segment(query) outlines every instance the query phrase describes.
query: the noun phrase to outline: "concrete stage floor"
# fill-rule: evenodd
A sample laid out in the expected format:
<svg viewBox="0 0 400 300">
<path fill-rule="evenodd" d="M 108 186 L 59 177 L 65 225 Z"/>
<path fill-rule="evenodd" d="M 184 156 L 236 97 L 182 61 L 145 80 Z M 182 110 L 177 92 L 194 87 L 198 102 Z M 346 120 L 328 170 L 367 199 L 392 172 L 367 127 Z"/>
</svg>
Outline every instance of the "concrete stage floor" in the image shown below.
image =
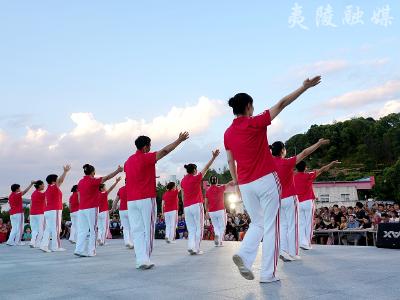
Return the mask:
<svg viewBox="0 0 400 300">
<path fill-rule="evenodd" d="M 236 242 L 226 242 L 224 248 L 215 248 L 212 242 L 203 242 L 202 247 L 205 253 L 200 256 L 189 256 L 186 251 L 186 242 L 182 241 L 169 245 L 160 240 L 156 241 L 152 259 L 156 266 L 153 270 L 139 271 L 134 268 L 134 252 L 123 247 L 122 240 L 111 240 L 107 246 L 98 249 L 96 258 L 79 258 L 73 255 L 73 246 L 63 239 L 63 245 L 68 251 L 56 253 L 45 253 L 27 246 L 11 247 L 0 244 L 0 299 L 7 299 L 120 299 L 320 299 L 324 297 L 336 299 L 400 299 L 400 251 L 370 247 L 336 246 L 315 246 L 313 250 L 302 253 L 303 260 L 289 263 L 279 262 L 278 275 L 281 279 L 280 283 L 262 284 L 258 282 L 260 259 L 259 255 L 255 265 L 256 280 L 248 281 L 241 277 L 231 260 L 231 256 L 240 245 Z"/>
</svg>

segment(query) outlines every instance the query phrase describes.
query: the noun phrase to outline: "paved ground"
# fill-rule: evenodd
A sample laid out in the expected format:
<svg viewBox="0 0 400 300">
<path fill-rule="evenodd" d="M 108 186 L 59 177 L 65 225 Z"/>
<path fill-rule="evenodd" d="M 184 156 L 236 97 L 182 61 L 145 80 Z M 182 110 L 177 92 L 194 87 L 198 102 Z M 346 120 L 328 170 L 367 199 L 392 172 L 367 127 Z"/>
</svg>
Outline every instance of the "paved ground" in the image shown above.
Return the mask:
<svg viewBox="0 0 400 300">
<path fill-rule="evenodd" d="M 256 280 L 250 282 L 242 278 L 231 261 L 231 257 L 240 244 L 233 242 L 226 242 L 225 248 L 214 248 L 211 242 L 201 244 L 205 254 L 201 256 L 187 256 L 185 241 L 181 241 L 171 246 L 162 241 L 156 241 L 153 257 L 156 266 L 153 270 L 141 271 L 134 269 L 134 251 L 122 248 L 122 240 L 112 240 L 109 245 L 98 249 L 97 258 L 79 258 L 72 255 L 73 246 L 63 240 L 67 252 L 48 254 L 25 246 L 11 247 L 0 245 L 0 299 L 18 299 L 100 299 L 104 298 L 113 299 L 320 299 L 324 297 L 339 299 L 400 299 L 400 251 L 373 247 L 319 246 L 302 254 L 304 260 L 284 264 L 280 262 L 278 271 L 281 283 L 261 284 Z M 257 280 L 259 273 L 259 256 L 255 266 Z"/>
</svg>

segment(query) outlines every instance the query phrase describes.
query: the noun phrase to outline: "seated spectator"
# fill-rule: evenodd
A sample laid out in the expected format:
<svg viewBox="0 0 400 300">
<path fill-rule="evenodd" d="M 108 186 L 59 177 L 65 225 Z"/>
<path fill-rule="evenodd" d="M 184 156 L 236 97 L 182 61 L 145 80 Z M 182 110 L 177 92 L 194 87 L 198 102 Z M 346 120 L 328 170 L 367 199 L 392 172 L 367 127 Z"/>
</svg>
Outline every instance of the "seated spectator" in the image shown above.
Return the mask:
<svg viewBox="0 0 400 300">
<path fill-rule="evenodd" d="M 343 218 L 343 214 L 340 210 L 338 206 L 339 205 L 333 205 L 333 211 L 331 215 L 331 217 L 334 217 L 335 218 L 335 222 L 339 224 L 340 224 L 341 220 L 342 216 Z"/>
<path fill-rule="evenodd" d="M 119 220 L 118 220 L 115 215 L 110 222 L 109 228 L 112 236 L 112 238 L 114 238 L 121 235 L 121 228 Z"/>
<path fill-rule="evenodd" d="M 3 220 L 4 219 L 0 218 L 0 243 L 3 243 L 7 241 L 7 232 L 8 234 L 7 226 L 4 222 L 3 224 Z"/>
<path fill-rule="evenodd" d="M 384 212 L 382 212 L 380 216 L 381 216 L 381 222 L 379 223 L 388 223 L 390 222 L 390 218 L 388 214 Z"/>
<path fill-rule="evenodd" d="M 322 220 L 320 216 L 316 216 L 314 220 L 314 230 L 321 230 L 326 229 L 326 226 L 324 222 L 322 222 Z"/>
<path fill-rule="evenodd" d="M 340 230 L 344 230 L 347 229 L 347 219 L 344 215 L 343 217 L 342 215 L 341 220 L 339 227 Z"/>
<path fill-rule="evenodd" d="M 225 236 L 225 241 L 235 241 L 235 237 L 232 232 L 228 232 Z"/>
<path fill-rule="evenodd" d="M 335 230 L 339 229 L 339 224 L 336 222 L 335 217 L 332 216 L 330 219 L 330 223 L 326 226 L 326 229 L 337 229 Z"/>
<path fill-rule="evenodd" d="M 32 236 L 31 233 L 31 228 L 29 227 L 27 227 L 24 232 L 22 238 L 23 241 L 30 241 Z"/>
<path fill-rule="evenodd" d="M 357 222 L 356 217 L 354 214 L 350 214 L 348 219 L 347 226 L 348 229 L 355 229 L 360 227 L 360 225 L 358 221 Z"/>
</svg>

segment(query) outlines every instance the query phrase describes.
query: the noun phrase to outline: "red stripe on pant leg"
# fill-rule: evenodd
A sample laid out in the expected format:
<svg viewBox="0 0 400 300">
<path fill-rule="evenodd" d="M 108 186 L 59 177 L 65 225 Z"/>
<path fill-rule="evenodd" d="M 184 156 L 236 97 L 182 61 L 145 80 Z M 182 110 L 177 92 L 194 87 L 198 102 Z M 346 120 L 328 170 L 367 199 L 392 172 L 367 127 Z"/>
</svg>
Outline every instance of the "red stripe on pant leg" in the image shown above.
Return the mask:
<svg viewBox="0 0 400 300">
<path fill-rule="evenodd" d="M 150 230 L 148 250 L 148 257 L 150 258 L 152 252 L 153 246 L 153 240 L 155 232 L 154 233 L 155 227 L 154 229 L 155 213 L 155 202 L 153 198 L 151 199 L 152 203 L 151 216 L 150 221 L 151 219 Z"/>
<path fill-rule="evenodd" d="M 295 239 L 296 255 L 299 255 L 299 236 L 298 219 L 298 202 L 295 196 L 294 195 L 295 207 Z"/>
<path fill-rule="evenodd" d="M 93 209 L 95 210 L 95 219 L 94 228 L 95 238 L 94 249 L 95 247 L 94 251 L 94 254 L 96 254 L 96 240 L 98 232 L 97 228 L 98 220 L 98 210 L 97 208 Z"/>
<path fill-rule="evenodd" d="M 278 213 L 276 217 L 275 226 L 275 252 L 274 267 L 273 276 L 275 276 L 276 271 L 277 263 L 279 256 L 279 252 L 280 234 L 280 221 L 279 210 L 278 208 Z"/>
<path fill-rule="evenodd" d="M 310 200 L 312 201 L 312 207 L 311 222 L 310 238 L 310 242 L 309 246 L 311 247 L 312 240 L 313 234 L 314 217 L 315 208 L 314 201 L 315 200 Z"/>
<path fill-rule="evenodd" d="M 56 210 L 56 229 L 57 241 L 57 245 L 59 249 L 61 247 L 60 234 L 60 219 L 59 212 L 60 211 Z"/>
<path fill-rule="evenodd" d="M 201 204 L 199 205 L 200 209 L 200 231 L 201 233 L 200 238 L 198 244 L 198 250 L 200 250 L 201 240 L 202 242 L 204 231 L 204 211 L 203 204 Z"/>
<path fill-rule="evenodd" d="M 24 213 L 20 214 L 20 230 L 19 239 L 18 243 L 20 243 L 22 239 L 24 228 L 24 214 L 22 214 Z"/>
</svg>

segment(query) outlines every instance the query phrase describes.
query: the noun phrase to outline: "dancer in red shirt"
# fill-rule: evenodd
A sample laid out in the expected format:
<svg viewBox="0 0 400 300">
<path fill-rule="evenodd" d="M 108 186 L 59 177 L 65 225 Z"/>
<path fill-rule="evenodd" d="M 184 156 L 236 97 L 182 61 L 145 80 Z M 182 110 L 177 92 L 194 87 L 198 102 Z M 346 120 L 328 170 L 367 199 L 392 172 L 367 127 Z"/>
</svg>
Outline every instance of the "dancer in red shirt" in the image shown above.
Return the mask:
<svg viewBox="0 0 400 300">
<path fill-rule="evenodd" d="M 115 212 L 117 208 L 118 202 L 120 201 L 119 211 L 120 221 L 122 226 L 124 242 L 126 247 L 130 249 L 134 249 L 133 242 L 133 237 L 129 220 L 127 204 L 127 196 L 126 187 L 124 184 L 124 186 L 120 188 L 115 199 L 113 203 L 111 212 Z"/>
<path fill-rule="evenodd" d="M 155 265 L 149 260 L 152 252 L 156 218 L 156 177 L 155 166 L 158 161 L 170 153 L 180 144 L 184 141 L 189 138 L 189 134 L 185 132 L 180 134 L 177 140 L 157 152 L 150 152 L 151 148 L 151 139 L 146 136 L 139 136 L 135 141 L 135 145 L 137 150 L 125 163 L 124 169 L 126 174 L 126 187 L 127 193 L 129 222 L 132 229 L 134 246 L 136 257 L 136 268 L 143 270 L 152 268 Z"/>
<path fill-rule="evenodd" d="M 223 247 L 222 242 L 224 238 L 227 221 L 226 212 L 224 202 L 224 196 L 227 186 L 233 185 L 233 182 L 223 185 L 218 185 L 218 178 L 215 176 L 211 176 L 209 180 L 211 185 L 206 192 L 205 209 L 206 213 L 210 216 L 214 229 L 215 234 L 214 241 L 216 247 Z"/>
<path fill-rule="evenodd" d="M 10 206 L 10 219 L 12 228 L 8 239 L 6 243 L 9 246 L 22 245 L 26 245 L 21 240 L 23 232 L 24 222 L 24 216 L 22 196 L 26 194 L 36 182 L 32 181 L 26 189 L 21 192 L 20 185 L 18 184 L 11 184 L 11 194 L 9 195 L 8 202 Z"/>
<path fill-rule="evenodd" d="M 326 165 L 319 169 L 310 172 L 306 172 L 306 165 L 305 161 L 300 161 L 296 166 L 297 172 L 294 176 L 294 183 L 299 203 L 299 235 L 300 247 L 304 250 L 308 250 L 312 249 L 311 243 L 313 232 L 314 201 L 315 197 L 312 184 L 317 177 L 324 172 L 328 171 L 331 168 L 336 164 L 340 164 L 340 162 L 336 161 L 331 162 L 330 164 Z"/>
<path fill-rule="evenodd" d="M 298 201 L 294 185 L 294 168 L 296 164 L 310 155 L 321 146 L 329 143 L 329 140 L 325 139 L 320 139 L 317 143 L 307 148 L 297 155 L 289 158 L 285 158 L 286 154 L 286 149 L 284 143 L 280 141 L 274 142 L 270 148 L 274 159 L 282 189 L 281 195 L 280 218 L 280 258 L 284 261 L 291 261 L 301 259 L 299 255 L 299 242 L 298 235 L 299 231 L 298 226 Z"/>
<path fill-rule="evenodd" d="M 62 193 L 60 187 L 63 183 L 67 174 L 71 169 L 70 165 L 63 166 L 63 172 L 61 176 L 54 174 L 48 175 L 46 179 L 48 186 L 45 193 L 46 205 L 44 214 L 45 220 L 45 229 L 42 240 L 40 246 L 40 250 L 45 252 L 60 251 L 65 251 L 65 249 L 61 247 L 61 243 L 59 235 L 61 231 L 61 221 L 63 205 L 62 204 Z M 49 249 L 50 238 L 51 240 L 51 249 Z"/>
<path fill-rule="evenodd" d="M 200 249 L 201 241 L 203 237 L 204 225 L 204 212 L 202 188 L 202 180 L 210 167 L 218 156 L 220 152 L 218 149 L 212 152 L 212 157 L 199 174 L 195 164 L 189 164 L 184 166 L 187 172 L 187 174 L 182 180 L 181 184 L 183 192 L 183 198 L 185 218 L 188 231 L 188 252 L 192 255 L 200 254 L 204 253 Z"/>
<path fill-rule="evenodd" d="M 69 241 L 74 244 L 75 242 L 76 244 L 78 229 L 77 222 L 78 224 L 79 201 L 78 190 L 78 185 L 74 185 L 71 190 L 71 195 L 69 199 L 70 216 L 71 222 L 71 227 Z"/>
<path fill-rule="evenodd" d="M 44 182 L 40 180 L 35 182 L 34 186 L 36 190 L 32 193 L 31 197 L 30 214 L 30 223 L 32 234 L 30 245 L 31 248 L 35 248 L 39 247 L 43 236 L 44 230 L 44 219 L 45 199 L 45 195 L 44 191 L 45 187 Z"/>
<path fill-rule="evenodd" d="M 98 215 L 98 222 L 97 226 L 98 230 L 97 235 L 97 241 L 100 246 L 105 245 L 106 238 L 109 231 L 109 221 L 108 200 L 108 196 L 120 181 L 122 177 L 117 177 L 115 182 L 107 191 L 105 185 L 106 184 L 100 184 L 99 188 L 98 201 L 99 214 Z"/>
<path fill-rule="evenodd" d="M 78 182 L 79 203 L 78 226 L 78 235 L 74 255 L 82 257 L 92 257 L 96 255 L 96 237 L 97 225 L 98 203 L 98 198 L 99 188 L 101 184 L 111 179 L 124 170 L 120 165 L 119 167 L 113 172 L 106 176 L 96 178 L 95 175 L 96 174 L 95 169 L 92 165 L 86 164 L 83 167 L 85 176 Z M 88 234 L 89 236 L 88 244 L 86 241 Z"/>
<path fill-rule="evenodd" d="M 180 188 L 176 186 L 175 182 L 170 182 L 166 185 L 167 190 L 164 194 L 162 199 L 162 214 L 164 215 L 166 226 L 166 230 L 165 239 L 167 243 L 174 243 L 176 232 L 176 228 L 178 220 L 179 199 L 178 195 L 180 191 Z"/>
<path fill-rule="evenodd" d="M 244 93 L 237 94 L 229 100 L 229 106 L 232 107 L 235 118 L 224 134 L 224 143 L 227 154 L 229 167 L 234 183 L 239 185 L 239 189 L 246 209 L 251 219 L 251 223 L 239 250 L 232 258 L 243 277 L 249 280 L 255 279 L 251 269 L 257 254 L 259 245 L 263 238 L 263 245 L 260 283 L 273 282 L 279 280 L 275 275 L 277 261 L 279 254 L 279 224 L 280 186 L 275 164 L 268 148 L 267 129 L 273 119 L 286 107 L 308 89 L 320 83 L 320 76 L 305 80 L 302 86 L 282 99 L 268 110 L 257 116 L 253 116 L 254 110 L 252 97 Z"/>
</svg>

